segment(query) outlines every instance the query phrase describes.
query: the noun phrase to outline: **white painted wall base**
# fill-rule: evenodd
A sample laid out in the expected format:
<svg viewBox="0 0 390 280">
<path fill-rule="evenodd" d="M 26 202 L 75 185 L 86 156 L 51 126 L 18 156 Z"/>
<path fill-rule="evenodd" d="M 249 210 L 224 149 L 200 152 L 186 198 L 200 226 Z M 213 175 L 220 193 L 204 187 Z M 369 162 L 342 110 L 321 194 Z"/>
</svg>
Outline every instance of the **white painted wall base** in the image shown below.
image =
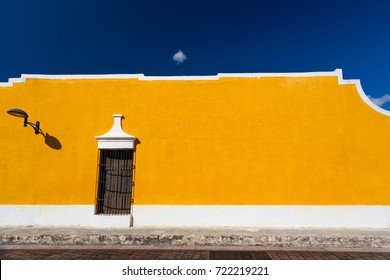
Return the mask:
<svg viewBox="0 0 390 280">
<path fill-rule="evenodd" d="M 178 206 L 145 205 L 133 207 L 134 227 L 242 227 L 297 228 L 307 227 L 316 228 L 390 228 L 390 206 L 214 206 Z M 55 226 L 80 226 L 103 227 L 129 227 L 132 219 L 131 215 L 121 216 L 108 216 L 94 215 L 94 205 L 51 206 L 41 205 L 0 205 L 0 226 L 20 225 Z"/>
<path fill-rule="evenodd" d="M 13 226 L 26 226 L 30 225 L 37 226 L 74 226 L 97 227 L 130 227 L 131 216 L 129 215 L 114 216 L 98 215 L 94 215 L 95 205 L 13 205 L 0 205 L 0 226 L 12 225 Z"/>
<path fill-rule="evenodd" d="M 320 227 L 369 228 L 390 228 L 390 206 L 151 206 L 134 206 L 134 226 L 164 226 L 213 227 L 225 226 L 234 227 L 261 227 L 282 228 Z"/>
</svg>

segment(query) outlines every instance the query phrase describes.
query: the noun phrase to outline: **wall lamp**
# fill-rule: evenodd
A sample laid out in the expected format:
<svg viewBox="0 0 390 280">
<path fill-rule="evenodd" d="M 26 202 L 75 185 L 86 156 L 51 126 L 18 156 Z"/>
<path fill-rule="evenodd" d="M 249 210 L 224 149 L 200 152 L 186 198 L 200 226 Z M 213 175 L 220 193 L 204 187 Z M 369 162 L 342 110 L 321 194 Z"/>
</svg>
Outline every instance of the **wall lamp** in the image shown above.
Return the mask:
<svg viewBox="0 0 390 280">
<path fill-rule="evenodd" d="M 36 121 L 36 124 L 34 124 L 30 122 L 27 121 L 28 117 L 28 114 L 24 111 L 20 109 L 16 108 L 15 108 L 7 111 L 7 113 L 11 115 L 16 117 L 20 117 L 24 118 L 24 126 L 25 128 L 28 124 L 29 125 L 34 128 L 35 134 L 39 134 L 40 132 L 40 122 L 38 121 Z"/>
</svg>

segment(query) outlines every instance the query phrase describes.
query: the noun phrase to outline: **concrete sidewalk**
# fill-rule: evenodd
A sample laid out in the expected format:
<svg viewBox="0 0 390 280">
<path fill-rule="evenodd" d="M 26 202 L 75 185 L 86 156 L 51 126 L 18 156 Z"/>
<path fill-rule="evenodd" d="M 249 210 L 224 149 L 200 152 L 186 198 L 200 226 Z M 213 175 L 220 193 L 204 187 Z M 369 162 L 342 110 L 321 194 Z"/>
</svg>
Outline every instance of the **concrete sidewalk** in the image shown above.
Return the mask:
<svg viewBox="0 0 390 280">
<path fill-rule="evenodd" d="M 248 228 L 129 228 L 125 229 L 121 228 L 52 227 L 0 227 L 0 247 L 5 247 L 17 245 L 38 245 L 63 246 L 76 245 L 99 246 L 103 245 L 110 246 L 124 245 L 131 246 L 170 246 L 177 247 L 220 246 L 229 247 L 234 246 L 257 248 L 261 247 L 276 248 L 299 248 L 330 249 L 345 248 L 390 250 L 390 229 L 270 229 Z"/>
</svg>

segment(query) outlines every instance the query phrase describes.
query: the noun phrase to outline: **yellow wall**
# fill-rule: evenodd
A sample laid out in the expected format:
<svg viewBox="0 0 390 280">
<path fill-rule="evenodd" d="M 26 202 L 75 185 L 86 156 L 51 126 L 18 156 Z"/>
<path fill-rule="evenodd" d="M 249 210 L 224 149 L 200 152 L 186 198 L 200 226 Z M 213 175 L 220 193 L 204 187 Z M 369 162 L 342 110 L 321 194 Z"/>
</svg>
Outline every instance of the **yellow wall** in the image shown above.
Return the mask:
<svg viewBox="0 0 390 280">
<path fill-rule="evenodd" d="M 134 79 L 59 80 L 32 79 L 8 87 L 0 87 L 0 204 L 94 204 L 97 155 L 97 143 L 93 136 L 104 134 L 111 128 L 113 122 L 112 113 L 124 114 L 123 127 L 127 133 L 137 136 L 140 142 L 136 150 L 135 204 L 196 205 L 390 205 L 390 144 L 390 118 L 373 110 L 360 98 L 354 85 L 339 85 L 336 77 L 314 77 L 223 78 L 219 80 L 187 81 L 149 81 Z M 39 119 L 43 131 L 57 138 L 63 147 L 58 151 L 45 144 L 43 135 L 34 135 L 32 128 L 23 128 L 23 120 L 8 115 L 5 111 L 15 107 L 28 111 L 32 123 Z"/>
</svg>

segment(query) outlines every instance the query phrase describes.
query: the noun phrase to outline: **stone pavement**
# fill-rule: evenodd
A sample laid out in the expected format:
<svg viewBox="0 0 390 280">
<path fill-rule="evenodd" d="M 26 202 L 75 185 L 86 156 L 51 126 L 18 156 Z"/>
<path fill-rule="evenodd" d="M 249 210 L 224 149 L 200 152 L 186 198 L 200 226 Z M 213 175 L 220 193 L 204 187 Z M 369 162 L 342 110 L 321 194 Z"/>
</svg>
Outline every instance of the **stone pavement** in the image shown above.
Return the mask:
<svg viewBox="0 0 390 280">
<path fill-rule="evenodd" d="M 0 260 L 32 260 L 36 259 L 41 260 L 390 260 L 390 251 L 363 251 L 348 249 L 342 251 L 338 250 L 325 251 L 323 250 L 298 250 L 272 249 L 242 250 L 243 248 L 207 248 L 196 249 L 184 248 L 178 249 L 136 248 L 132 248 L 128 246 L 64 246 L 38 246 L 10 246 L 6 249 L 0 249 Z"/>
<path fill-rule="evenodd" d="M 296 248 L 329 249 L 346 248 L 390 250 L 390 229 L 287 229 L 238 228 L 114 228 L 60 227 L 0 227 L 0 248 L 15 245 L 54 245 L 58 246 L 75 245 L 93 246 L 97 245 L 114 246 L 118 245 L 137 246 L 149 246 L 190 247 L 230 246 L 235 247 L 261 248 Z"/>
</svg>

